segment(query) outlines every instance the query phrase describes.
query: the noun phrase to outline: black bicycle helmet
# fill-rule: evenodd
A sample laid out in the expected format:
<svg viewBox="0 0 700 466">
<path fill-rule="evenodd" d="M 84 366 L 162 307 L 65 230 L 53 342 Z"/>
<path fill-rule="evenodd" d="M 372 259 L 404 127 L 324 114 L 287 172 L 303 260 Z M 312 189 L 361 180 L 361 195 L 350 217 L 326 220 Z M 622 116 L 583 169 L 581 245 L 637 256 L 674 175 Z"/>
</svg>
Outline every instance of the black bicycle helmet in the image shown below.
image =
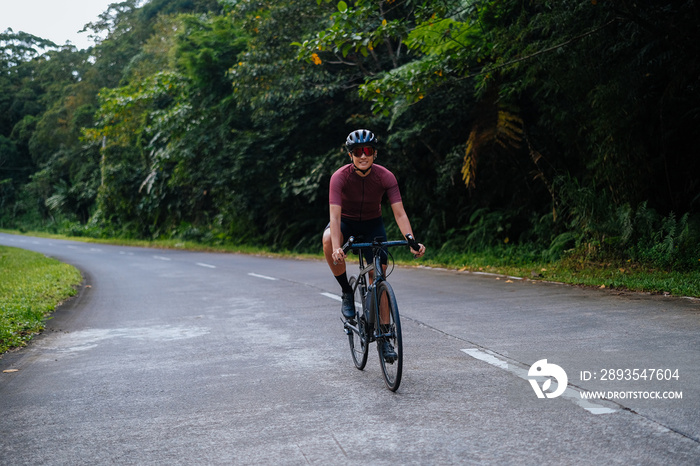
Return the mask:
<svg viewBox="0 0 700 466">
<path fill-rule="evenodd" d="M 350 133 L 347 137 L 346 142 L 346 146 L 348 151 L 352 151 L 353 148 L 358 147 L 370 146 L 376 149 L 378 146 L 378 140 L 374 134 L 370 131 L 366 129 L 359 129 Z"/>
</svg>

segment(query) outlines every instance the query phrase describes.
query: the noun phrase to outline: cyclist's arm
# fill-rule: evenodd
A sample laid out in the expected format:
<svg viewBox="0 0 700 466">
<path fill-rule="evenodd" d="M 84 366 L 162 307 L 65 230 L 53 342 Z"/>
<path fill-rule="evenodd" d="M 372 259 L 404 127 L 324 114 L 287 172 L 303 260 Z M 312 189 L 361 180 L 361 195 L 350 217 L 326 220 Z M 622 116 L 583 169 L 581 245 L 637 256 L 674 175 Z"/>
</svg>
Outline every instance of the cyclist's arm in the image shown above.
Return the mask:
<svg viewBox="0 0 700 466">
<path fill-rule="evenodd" d="M 332 250 L 332 256 L 335 261 L 342 261 L 346 256 L 344 252 L 342 251 L 343 239 L 341 228 L 341 217 L 342 209 L 340 205 L 329 204 L 330 216 L 330 226 Z"/>
<path fill-rule="evenodd" d="M 406 213 L 402 202 L 398 202 L 390 205 L 391 207 L 397 224 L 401 232 L 404 237 L 410 233 L 414 237 L 412 230 L 410 222 L 408 217 Z M 416 257 L 420 257 L 424 254 L 425 250 L 425 246 L 419 243 L 420 250 L 416 251 L 412 249 L 411 250 Z"/>
</svg>

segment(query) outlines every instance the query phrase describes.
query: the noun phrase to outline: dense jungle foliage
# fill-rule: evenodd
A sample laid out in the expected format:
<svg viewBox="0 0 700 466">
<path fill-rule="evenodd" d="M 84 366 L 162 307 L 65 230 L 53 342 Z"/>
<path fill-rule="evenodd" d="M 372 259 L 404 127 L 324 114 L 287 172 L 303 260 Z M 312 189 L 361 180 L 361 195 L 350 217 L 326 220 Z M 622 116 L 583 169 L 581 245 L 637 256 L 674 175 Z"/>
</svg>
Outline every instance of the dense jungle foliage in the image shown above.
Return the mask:
<svg viewBox="0 0 700 466">
<path fill-rule="evenodd" d="M 40 229 L 77 235 L 156 239 L 175 238 L 214 243 L 245 243 L 300 250 L 319 250 L 320 233 L 327 222 L 328 181 L 332 172 L 348 160 L 341 147 L 349 131 L 366 126 L 379 135 L 382 144 L 377 162 L 395 171 L 415 233 L 436 255 L 488 249 L 552 260 L 569 251 L 586 258 L 628 260 L 660 268 L 690 270 L 700 268 L 700 136 L 700 8 L 695 1 L 671 0 L 644 2 L 594 0 L 153 0 L 116 2 L 85 30 L 97 37 L 95 46 L 83 51 L 9 29 L 0 34 L 0 228 Z"/>
</svg>

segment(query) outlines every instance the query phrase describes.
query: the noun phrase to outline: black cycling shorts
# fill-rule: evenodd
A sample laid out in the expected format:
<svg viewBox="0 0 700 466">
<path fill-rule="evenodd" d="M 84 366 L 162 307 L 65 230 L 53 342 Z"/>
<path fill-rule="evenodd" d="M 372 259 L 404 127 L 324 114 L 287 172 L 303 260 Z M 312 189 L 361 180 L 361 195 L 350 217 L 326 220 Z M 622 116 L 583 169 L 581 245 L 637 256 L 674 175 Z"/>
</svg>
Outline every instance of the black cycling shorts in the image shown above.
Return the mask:
<svg viewBox="0 0 700 466">
<path fill-rule="evenodd" d="M 341 229 L 344 244 L 350 236 L 355 236 L 355 242 L 370 243 L 377 238 L 381 238 L 381 241 L 387 241 L 387 236 L 382 216 L 375 219 L 363 221 L 355 221 L 341 218 Z M 368 249 L 363 250 L 363 256 L 367 264 L 371 264 L 373 259 L 372 250 Z M 381 263 L 386 265 L 389 260 L 385 249 L 381 256 Z M 326 229 L 330 228 L 330 222 L 326 227 Z"/>
</svg>

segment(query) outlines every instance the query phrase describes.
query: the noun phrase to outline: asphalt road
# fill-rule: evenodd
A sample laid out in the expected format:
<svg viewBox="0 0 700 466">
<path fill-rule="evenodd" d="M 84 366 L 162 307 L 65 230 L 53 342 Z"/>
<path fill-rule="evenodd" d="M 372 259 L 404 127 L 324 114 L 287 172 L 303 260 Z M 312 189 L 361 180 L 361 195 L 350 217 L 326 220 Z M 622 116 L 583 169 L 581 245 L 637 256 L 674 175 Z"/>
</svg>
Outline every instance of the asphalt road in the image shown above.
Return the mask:
<svg viewBox="0 0 700 466">
<path fill-rule="evenodd" d="M 503 277 L 418 268 L 397 268 L 390 277 L 401 311 L 405 352 L 404 378 L 397 394 L 385 389 L 373 344 L 365 371 L 354 369 L 341 323 L 339 302 L 329 297 L 340 290 L 321 261 L 280 260 L 262 257 L 111 246 L 0 234 L 0 244 L 35 250 L 77 266 L 86 278 L 78 296 L 61 305 L 43 333 L 25 348 L 0 358 L 0 465 L 37 464 L 557 464 L 700 464 L 700 301 L 589 289 Z M 601 391 L 607 400 L 582 398 Z"/>
</svg>

